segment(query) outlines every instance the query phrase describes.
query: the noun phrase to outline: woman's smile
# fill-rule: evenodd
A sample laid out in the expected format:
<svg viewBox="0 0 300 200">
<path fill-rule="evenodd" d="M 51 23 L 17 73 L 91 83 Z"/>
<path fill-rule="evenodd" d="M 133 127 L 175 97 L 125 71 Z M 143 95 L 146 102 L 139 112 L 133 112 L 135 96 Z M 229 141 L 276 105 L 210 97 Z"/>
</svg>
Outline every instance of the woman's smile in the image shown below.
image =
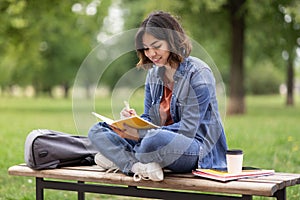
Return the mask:
<svg viewBox="0 0 300 200">
<path fill-rule="evenodd" d="M 164 40 L 160 40 L 151 35 L 152 34 L 145 33 L 143 36 L 143 40 L 144 52 L 147 57 L 156 65 L 159 66 L 163 66 L 168 65 L 168 60 L 170 53 L 168 49 L 168 43 Z"/>
</svg>

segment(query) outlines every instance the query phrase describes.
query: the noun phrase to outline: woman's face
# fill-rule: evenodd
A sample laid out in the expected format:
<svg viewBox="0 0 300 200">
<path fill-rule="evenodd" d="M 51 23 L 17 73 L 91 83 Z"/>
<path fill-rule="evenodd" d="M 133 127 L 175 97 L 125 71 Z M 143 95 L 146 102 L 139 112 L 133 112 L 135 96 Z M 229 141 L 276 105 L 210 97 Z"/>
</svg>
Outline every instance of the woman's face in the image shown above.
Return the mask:
<svg viewBox="0 0 300 200">
<path fill-rule="evenodd" d="M 168 60 L 168 58 L 170 54 L 167 42 L 164 40 L 160 40 L 151 35 L 152 34 L 145 33 L 142 38 L 144 50 L 145 55 L 157 66 L 167 66 L 169 65 Z"/>
</svg>

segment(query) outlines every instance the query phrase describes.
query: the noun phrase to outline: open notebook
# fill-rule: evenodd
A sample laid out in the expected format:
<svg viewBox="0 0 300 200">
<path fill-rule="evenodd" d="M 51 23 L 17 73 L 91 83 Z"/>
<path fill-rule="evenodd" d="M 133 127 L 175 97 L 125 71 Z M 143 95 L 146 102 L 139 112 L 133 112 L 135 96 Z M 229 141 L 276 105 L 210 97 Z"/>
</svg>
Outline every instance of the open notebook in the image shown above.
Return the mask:
<svg viewBox="0 0 300 200">
<path fill-rule="evenodd" d="M 92 112 L 92 114 L 102 121 L 107 123 L 120 137 L 138 141 L 140 138 L 139 133 L 137 132 L 132 132 L 125 129 L 124 124 L 136 129 L 148 129 L 159 128 L 159 126 L 147 121 L 136 115 L 126 118 L 117 120 L 113 120 L 111 119 L 94 112 Z"/>
<path fill-rule="evenodd" d="M 115 127 L 122 130 L 124 129 L 123 123 L 127 124 L 127 125 L 137 129 L 144 129 L 159 128 L 159 126 L 147 121 L 136 115 L 126 118 L 117 120 L 113 120 L 97 113 L 93 112 L 91 113 L 102 121 L 106 122 L 107 124 Z"/>
</svg>

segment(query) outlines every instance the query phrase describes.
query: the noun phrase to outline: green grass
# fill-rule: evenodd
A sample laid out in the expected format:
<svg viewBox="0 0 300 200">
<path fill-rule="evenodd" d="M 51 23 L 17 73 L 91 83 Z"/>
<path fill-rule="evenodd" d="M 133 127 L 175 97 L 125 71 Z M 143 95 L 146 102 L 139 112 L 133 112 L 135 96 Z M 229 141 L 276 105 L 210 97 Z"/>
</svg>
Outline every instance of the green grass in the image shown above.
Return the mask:
<svg viewBox="0 0 300 200">
<path fill-rule="evenodd" d="M 300 128 L 299 122 L 300 116 L 300 102 L 298 98 L 295 107 L 285 107 L 283 98 L 279 96 L 260 96 L 246 98 L 247 106 L 247 114 L 238 116 L 226 116 L 224 123 L 227 137 L 228 144 L 230 148 L 240 148 L 244 150 L 244 165 L 264 168 L 287 172 L 300 173 L 300 136 L 299 138 Z M 20 163 L 24 162 L 23 154 L 24 142 L 27 135 L 32 129 L 44 128 L 57 130 L 65 132 L 77 134 L 73 118 L 71 99 L 60 99 L 38 98 L 34 99 L 26 98 L 16 98 L 0 97 L 0 153 L 1 157 L 0 162 L 0 200 L 30 200 L 35 198 L 35 182 L 33 178 L 29 177 L 22 177 L 8 176 L 7 171 L 8 167 Z M 72 192 L 60 192 L 48 190 L 45 193 L 46 199 L 76 199 L 76 194 Z M 98 112 L 105 113 L 110 116 L 110 101 L 107 99 L 99 99 L 96 107 Z M 300 199 L 300 186 L 287 189 L 287 194 L 290 200 Z M 102 195 L 88 194 L 86 199 L 119 199 L 108 195 Z M 142 95 L 139 95 L 139 99 L 131 102 L 133 107 L 137 108 L 138 112 L 142 113 Z M 267 199 L 255 197 L 254 199 Z"/>
</svg>

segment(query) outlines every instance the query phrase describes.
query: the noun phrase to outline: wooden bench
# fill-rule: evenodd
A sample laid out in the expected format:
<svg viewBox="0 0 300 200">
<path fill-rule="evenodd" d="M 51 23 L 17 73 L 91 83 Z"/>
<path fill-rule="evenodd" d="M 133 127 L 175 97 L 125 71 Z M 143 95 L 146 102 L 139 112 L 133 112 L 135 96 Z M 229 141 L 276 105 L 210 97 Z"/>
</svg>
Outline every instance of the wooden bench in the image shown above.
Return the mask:
<svg viewBox="0 0 300 200">
<path fill-rule="evenodd" d="M 78 200 L 84 200 L 84 193 L 94 193 L 109 194 L 147 198 L 172 199 L 202 199 L 209 200 L 214 199 L 221 200 L 237 199 L 250 200 L 254 196 L 276 197 L 278 200 L 282 200 L 286 199 L 286 188 L 295 185 L 300 184 L 300 174 L 280 173 L 276 173 L 273 175 L 254 178 L 242 179 L 224 183 L 200 178 L 196 177 L 191 174 L 183 174 L 165 173 L 165 179 L 161 182 L 145 181 L 135 182 L 131 176 L 127 176 L 121 173 L 108 173 L 100 171 L 97 166 L 89 166 L 67 167 L 50 170 L 34 170 L 23 164 L 10 167 L 7 172 L 11 175 L 20 176 L 30 176 L 36 178 L 36 200 L 42 200 L 44 197 L 44 189 L 49 189 L 73 191 L 78 192 Z"/>
</svg>

